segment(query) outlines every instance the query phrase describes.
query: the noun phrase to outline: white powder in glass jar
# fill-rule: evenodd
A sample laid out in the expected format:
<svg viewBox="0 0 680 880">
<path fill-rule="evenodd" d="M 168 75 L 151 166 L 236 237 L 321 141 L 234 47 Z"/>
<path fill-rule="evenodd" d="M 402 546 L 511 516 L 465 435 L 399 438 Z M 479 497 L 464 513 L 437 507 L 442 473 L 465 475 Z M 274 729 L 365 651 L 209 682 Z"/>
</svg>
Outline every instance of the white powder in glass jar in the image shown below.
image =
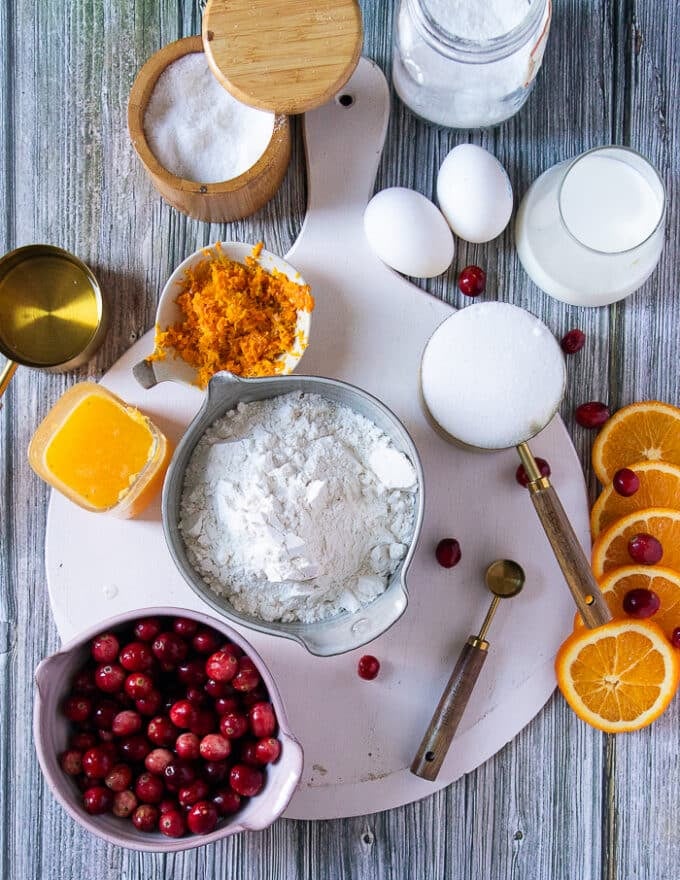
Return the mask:
<svg viewBox="0 0 680 880">
<path fill-rule="evenodd" d="M 239 406 L 208 428 L 194 450 L 186 472 L 180 507 L 179 526 L 191 564 L 215 592 L 226 597 L 236 610 L 267 621 L 316 621 L 347 611 L 354 612 L 384 591 L 389 578 L 405 555 L 413 533 L 417 474 L 411 462 L 374 423 L 351 409 L 316 394 L 292 393 Z"/>
<path fill-rule="evenodd" d="M 185 55 L 168 66 L 157 80 L 144 114 L 144 132 L 151 151 L 163 167 L 176 176 L 200 183 L 214 183 L 226 181 L 243 173 L 255 164 L 264 152 L 272 137 L 275 115 L 242 104 L 220 85 L 210 70 L 204 52 Z"/>
</svg>

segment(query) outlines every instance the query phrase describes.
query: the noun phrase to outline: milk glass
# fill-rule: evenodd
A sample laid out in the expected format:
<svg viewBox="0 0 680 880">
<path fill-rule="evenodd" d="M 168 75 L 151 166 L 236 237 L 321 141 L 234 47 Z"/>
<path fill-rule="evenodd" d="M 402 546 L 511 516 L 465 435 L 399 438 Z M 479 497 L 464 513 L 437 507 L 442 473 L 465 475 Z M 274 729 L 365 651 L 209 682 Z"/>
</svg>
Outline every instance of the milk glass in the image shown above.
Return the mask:
<svg viewBox="0 0 680 880">
<path fill-rule="evenodd" d="M 517 251 L 524 269 L 539 287 L 554 298 L 570 304 L 584 306 L 603 306 L 622 299 L 639 288 L 656 267 L 663 247 L 666 198 L 663 183 L 654 167 L 640 154 L 625 147 L 607 146 L 591 150 L 571 160 L 558 164 L 542 174 L 529 188 L 519 208 L 515 230 Z"/>
</svg>

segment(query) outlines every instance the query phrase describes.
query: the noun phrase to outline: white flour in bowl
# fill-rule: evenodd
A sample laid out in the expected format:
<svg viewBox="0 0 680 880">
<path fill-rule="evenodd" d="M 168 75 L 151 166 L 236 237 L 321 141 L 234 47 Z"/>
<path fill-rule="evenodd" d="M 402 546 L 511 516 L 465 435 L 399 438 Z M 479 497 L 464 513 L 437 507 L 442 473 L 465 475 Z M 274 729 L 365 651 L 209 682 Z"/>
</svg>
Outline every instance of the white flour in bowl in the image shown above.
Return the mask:
<svg viewBox="0 0 680 880">
<path fill-rule="evenodd" d="M 237 611 L 268 621 L 311 622 L 361 608 L 385 590 L 388 578 L 404 556 L 413 531 L 417 474 L 410 461 L 374 423 L 349 408 L 315 394 L 294 393 L 238 406 L 208 428 L 194 450 L 186 472 L 180 507 L 180 528 L 191 564 L 216 593 L 226 596 Z"/>
</svg>

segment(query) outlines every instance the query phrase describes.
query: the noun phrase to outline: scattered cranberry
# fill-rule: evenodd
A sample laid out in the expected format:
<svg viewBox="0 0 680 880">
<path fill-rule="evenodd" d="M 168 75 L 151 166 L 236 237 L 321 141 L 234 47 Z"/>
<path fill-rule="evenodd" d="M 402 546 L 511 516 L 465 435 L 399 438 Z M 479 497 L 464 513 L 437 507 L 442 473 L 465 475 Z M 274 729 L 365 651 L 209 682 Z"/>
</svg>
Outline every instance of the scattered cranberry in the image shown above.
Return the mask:
<svg viewBox="0 0 680 880">
<path fill-rule="evenodd" d="M 372 680 L 376 678 L 380 669 L 380 663 L 378 659 L 371 655 L 363 655 L 358 662 L 357 673 L 363 679 L 368 680 Z"/>
<path fill-rule="evenodd" d="M 96 746 L 84 753 L 82 757 L 82 768 L 85 775 L 92 779 L 103 779 L 109 773 L 113 766 L 114 760 L 107 750 L 100 746 Z"/>
<path fill-rule="evenodd" d="M 118 663 L 108 663 L 98 666 L 95 672 L 95 683 L 98 689 L 106 693 L 116 693 L 120 691 L 125 681 L 126 675 L 125 671 Z"/>
<path fill-rule="evenodd" d="M 266 737 L 270 736 L 275 732 L 277 723 L 273 707 L 269 702 L 259 702 L 250 708 L 248 716 L 252 733 L 257 737 Z"/>
<path fill-rule="evenodd" d="M 221 761 L 227 758 L 231 751 L 230 741 L 220 734 L 211 733 L 206 735 L 201 739 L 199 748 L 201 757 L 208 761 Z"/>
<path fill-rule="evenodd" d="M 586 335 L 580 329 L 574 328 L 566 333 L 562 339 L 560 344 L 563 351 L 567 354 L 574 354 L 582 349 L 586 340 Z"/>
<path fill-rule="evenodd" d="M 258 762 L 262 764 L 274 763 L 279 758 L 281 750 L 281 745 L 279 740 L 273 737 L 266 737 L 258 741 L 255 748 L 255 756 Z"/>
<path fill-rule="evenodd" d="M 85 790 L 83 794 L 83 805 L 86 811 L 93 815 L 99 815 L 110 811 L 113 805 L 114 796 L 110 789 L 103 786 L 93 786 Z"/>
<path fill-rule="evenodd" d="M 83 770 L 82 765 L 82 752 L 76 749 L 70 749 L 60 754 L 60 766 L 65 773 L 70 776 L 77 776 L 81 774 Z"/>
<path fill-rule="evenodd" d="M 464 295 L 471 297 L 475 297 L 484 292 L 486 285 L 486 274 L 484 270 L 475 265 L 469 265 L 462 270 L 458 277 L 458 287 Z"/>
<path fill-rule="evenodd" d="M 223 816 L 234 814 L 238 811 L 241 805 L 241 798 L 236 792 L 229 788 L 221 788 L 212 796 L 212 801 L 215 805 L 219 814 Z"/>
<path fill-rule="evenodd" d="M 636 618 L 643 619 L 651 617 L 659 610 L 660 604 L 660 600 L 657 594 L 650 590 L 643 588 L 636 588 L 626 593 L 623 602 L 623 610 L 630 616 Z"/>
<path fill-rule="evenodd" d="M 148 644 L 141 641 L 128 643 L 120 652 L 119 659 L 120 665 L 129 672 L 143 672 L 148 671 L 154 666 L 154 656 Z"/>
<path fill-rule="evenodd" d="M 138 830 L 145 832 L 153 832 L 157 826 L 159 816 L 159 812 L 157 807 L 150 804 L 142 804 L 135 809 L 132 815 L 132 822 Z"/>
<path fill-rule="evenodd" d="M 606 404 L 599 402 L 588 402 L 577 407 L 575 411 L 575 417 L 578 424 L 583 427 L 591 429 L 600 427 L 610 418 L 610 412 Z"/>
<path fill-rule="evenodd" d="M 638 476 L 635 472 L 628 468 L 621 468 L 614 475 L 612 484 L 615 491 L 620 495 L 625 497 L 629 497 L 635 494 L 638 490 L 640 486 L 640 481 Z"/>
<path fill-rule="evenodd" d="M 671 640 L 672 645 L 676 648 L 680 648 L 680 627 L 677 627 L 672 631 Z"/>
<path fill-rule="evenodd" d="M 653 565 L 659 562 L 663 555 L 663 549 L 661 543 L 653 536 L 646 533 L 639 533 L 630 538 L 628 542 L 628 552 L 633 561 L 640 564 Z"/>
<path fill-rule="evenodd" d="M 223 735 L 231 739 L 238 738 L 244 736 L 248 730 L 249 726 L 248 719 L 245 715 L 235 712 L 230 712 L 220 717 L 220 730 Z"/>
<path fill-rule="evenodd" d="M 204 800 L 209 796 L 210 788 L 207 782 L 202 779 L 196 779 L 187 786 L 180 789 L 178 793 L 178 798 L 179 804 L 183 807 L 188 807 L 200 801 Z"/>
<path fill-rule="evenodd" d="M 84 722 L 90 715 L 92 711 L 92 700 L 85 696 L 70 696 L 62 703 L 62 712 L 66 718 L 73 722 Z"/>
<path fill-rule="evenodd" d="M 144 642 L 152 642 L 162 630 L 162 624 L 159 618 L 142 618 L 137 621 L 134 627 L 134 633 L 137 639 Z"/>
<path fill-rule="evenodd" d="M 129 765 L 120 763 L 113 766 L 106 776 L 104 781 L 108 788 L 115 792 L 121 792 L 129 788 L 132 782 L 133 773 Z"/>
<path fill-rule="evenodd" d="M 205 671 L 208 677 L 216 681 L 225 682 L 230 682 L 235 676 L 239 670 L 239 662 L 233 654 L 225 651 L 220 651 L 211 655 L 206 662 Z"/>
<path fill-rule="evenodd" d="M 131 710 L 124 710 L 115 715 L 112 721 L 111 730 L 117 736 L 128 736 L 139 732 L 142 727 L 142 717 L 138 712 Z"/>
<path fill-rule="evenodd" d="M 178 809 L 164 811 L 158 822 L 158 827 L 161 833 L 172 838 L 181 838 L 186 832 L 187 827 L 184 815 Z"/>
<path fill-rule="evenodd" d="M 213 831 L 216 826 L 219 817 L 216 806 L 211 802 L 203 800 L 196 803 L 192 806 L 187 815 L 187 823 L 190 830 L 196 834 L 207 834 Z"/>
<path fill-rule="evenodd" d="M 107 664 L 115 662 L 117 660 L 120 648 L 118 639 L 112 633 L 104 633 L 94 638 L 91 645 L 91 654 L 93 659 L 100 664 Z"/>
<path fill-rule="evenodd" d="M 453 538 L 443 538 L 437 545 L 435 552 L 437 561 L 442 567 L 449 568 L 453 567 L 458 564 L 461 558 L 461 552 L 460 545 L 457 539 Z"/>
<path fill-rule="evenodd" d="M 135 811 L 138 806 L 138 801 L 132 790 L 122 790 L 115 793 L 113 799 L 112 810 L 113 814 L 121 818 L 127 818 Z"/>
<path fill-rule="evenodd" d="M 250 797 L 257 795 L 261 789 L 264 783 L 264 777 L 262 772 L 254 767 L 243 764 L 235 764 L 230 771 L 229 780 L 232 789 L 240 795 Z"/>
<path fill-rule="evenodd" d="M 522 463 L 517 468 L 515 474 L 515 478 L 518 484 L 525 488 L 528 487 L 530 481 Z M 551 469 L 549 463 L 544 458 L 536 457 L 535 461 L 542 477 L 549 477 L 551 474 Z"/>
</svg>

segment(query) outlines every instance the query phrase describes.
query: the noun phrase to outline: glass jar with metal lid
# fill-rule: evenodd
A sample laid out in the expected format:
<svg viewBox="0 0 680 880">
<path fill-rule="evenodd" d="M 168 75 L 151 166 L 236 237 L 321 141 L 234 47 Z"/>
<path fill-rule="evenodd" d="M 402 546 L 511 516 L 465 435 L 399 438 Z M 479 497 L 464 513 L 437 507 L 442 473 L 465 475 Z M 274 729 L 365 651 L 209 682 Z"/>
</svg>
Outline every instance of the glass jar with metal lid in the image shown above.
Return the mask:
<svg viewBox="0 0 680 880">
<path fill-rule="evenodd" d="M 446 127 L 461 128 L 479 128 L 497 125 L 514 115 L 524 104 L 530 92 L 541 64 L 549 30 L 552 8 L 551 0 L 461 0 L 400 0 L 395 23 L 393 70 L 393 82 L 399 97 L 416 114 L 426 120 Z"/>
</svg>

